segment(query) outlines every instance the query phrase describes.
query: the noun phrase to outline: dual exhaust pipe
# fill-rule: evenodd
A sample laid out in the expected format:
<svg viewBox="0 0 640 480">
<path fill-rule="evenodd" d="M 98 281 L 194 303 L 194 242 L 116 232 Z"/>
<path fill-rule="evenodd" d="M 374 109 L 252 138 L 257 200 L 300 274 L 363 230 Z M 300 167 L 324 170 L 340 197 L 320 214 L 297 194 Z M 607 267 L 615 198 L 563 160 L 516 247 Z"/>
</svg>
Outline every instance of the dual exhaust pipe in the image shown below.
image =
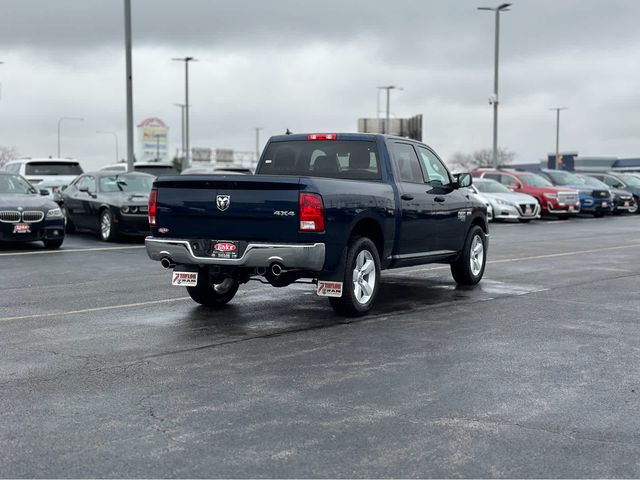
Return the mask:
<svg viewBox="0 0 640 480">
<path fill-rule="evenodd" d="M 273 262 L 269 267 L 258 267 L 254 270 L 256 274 L 262 276 L 270 275 L 275 277 L 279 277 L 281 275 L 286 272 L 286 271 L 283 265 L 277 262 Z"/>
<path fill-rule="evenodd" d="M 273 262 L 269 267 L 257 267 L 255 271 L 257 275 L 265 276 L 268 272 L 275 277 L 279 277 L 281 275 L 286 272 L 286 271 L 283 265 L 277 262 Z M 162 267 L 166 269 L 174 268 L 176 265 L 170 257 L 166 256 L 161 258 L 160 262 Z M 220 273 L 220 266 L 215 265 L 217 266 L 213 266 L 213 273 Z"/>
</svg>

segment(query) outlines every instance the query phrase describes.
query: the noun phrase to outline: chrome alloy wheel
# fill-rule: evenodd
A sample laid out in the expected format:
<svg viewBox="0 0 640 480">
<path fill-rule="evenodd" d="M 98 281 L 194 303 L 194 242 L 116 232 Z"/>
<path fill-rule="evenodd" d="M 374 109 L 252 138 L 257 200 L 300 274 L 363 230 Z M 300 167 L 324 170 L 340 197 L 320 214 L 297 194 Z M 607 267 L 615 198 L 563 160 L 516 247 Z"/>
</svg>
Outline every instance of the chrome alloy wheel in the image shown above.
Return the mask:
<svg viewBox="0 0 640 480">
<path fill-rule="evenodd" d="M 376 272 L 375 263 L 372 254 L 367 250 L 363 250 L 356 256 L 356 265 L 352 275 L 353 289 L 355 298 L 359 304 L 364 305 L 370 301 L 376 285 Z"/>
<path fill-rule="evenodd" d="M 104 211 L 101 216 L 100 223 L 100 227 L 102 239 L 105 240 L 109 239 L 111 232 L 112 225 L 111 224 L 111 216 L 108 211 Z"/>
<path fill-rule="evenodd" d="M 472 274 L 475 276 L 479 275 L 482 269 L 483 264 L 484 260 L 484 246 L 481 238 L 479 235 L 475 235 L 471 245 L 470 258 L 470 265 Z"/>
</svg>

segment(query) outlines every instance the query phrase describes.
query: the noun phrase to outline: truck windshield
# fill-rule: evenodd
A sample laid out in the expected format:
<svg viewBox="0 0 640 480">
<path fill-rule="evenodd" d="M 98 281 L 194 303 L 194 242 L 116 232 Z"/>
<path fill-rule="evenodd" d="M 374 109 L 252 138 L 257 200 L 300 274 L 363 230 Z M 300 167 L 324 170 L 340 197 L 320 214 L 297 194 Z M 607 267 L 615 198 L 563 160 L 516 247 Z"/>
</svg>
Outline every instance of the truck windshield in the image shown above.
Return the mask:
<svg viewBox="0 0 640 480">
<path fill-rule="evenodd" d="M 297 141 L 275 142 L 270 143 L 255 174 L 325 177 L 340 179 L 377 180 L 381 179 L 380 165 L 375 142 L 363 141 Z"/>
</svg>

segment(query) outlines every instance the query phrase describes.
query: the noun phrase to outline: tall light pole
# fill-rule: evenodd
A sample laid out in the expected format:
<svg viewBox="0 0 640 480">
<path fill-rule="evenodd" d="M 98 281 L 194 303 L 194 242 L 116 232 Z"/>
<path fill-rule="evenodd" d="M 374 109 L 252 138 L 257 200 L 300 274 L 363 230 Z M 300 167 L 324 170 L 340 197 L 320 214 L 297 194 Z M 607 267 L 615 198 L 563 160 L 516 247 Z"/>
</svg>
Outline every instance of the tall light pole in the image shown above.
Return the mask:
<svg viewBox="0 0 640 480">
<path fill-rule="evenodd" d="M 190 151 L 189 112 L 189 62 L 194 61 L 198 61 L 193 57 L 184 57 L 182 58 L 174 58 L 171 60 L 178 61 L 183 61 L 185 64 L 185 101 L 184 105 L 185 115 L 185 119 L 184 123 L 185 127 L 185 157 L 183 161 L 183 169 L 190 167 Z"/>
<path fill-rule="evenodd" d="M 556 137 L 555 160 L 555 168 L 557 168 L 559 160 L 559 143 L 560 121 L 560 111 L 568 109 L 565 107 L 553 107 L 553 108 L 548 109 L 552 111 L 556 111 Z"/>
<path fill-rule="evenodd" d="M 181 147 L 182 155 L 186 155 L 185 150 L 185 106 L 186 105 L 177 103 L 173 105 L 180 107 L 181 111 Z"/>
<path fill-rule="evenodd" d="M 85 120 L 83 118 L 75 117 L 62 117 L 58 119 L 57 128 L 57 158 L 61 158 L 61 140 L 60 142 L 61 134 L 61 123 L 65 120 L 81 121 Z"/>
<path fill-rule="evenodd" d="M 160 160 L 160 141 L 161 135 L 159 134 L 155 134 L 154 136 L 156 140 L 156 162 L 159 162 Z"/>
<path fill-rule="evenodd" d="M 127 171 L 133 171 L 134 158 L 133 133 L 133 104 L 132 81 L 132 46 L 131 23 L 131 0 L 124 0 L 125 40 L 126 74 L 126 127 L 127 149 Z"/>
<path fill-rule="evenodd" d="M 120 162 L 119 161 L 119 150 L 118 137 L 116 132 L 112 131 L 96 131 L 97 134 L 106 134 L 113 135 L 113 136 L 115 140 L 115 149 L 116 163 Z"/>
<path fill-rule="evenodd" d="M 380 90 L 386 90 L 386 120 L 385 125 L 383 129 L 383 133 L 389 133 L 390 117 L 390 91 L 394 89 L 403 90 L 403 88 L 397 86 L 392 85 L 388 86 L 382 86 L 376 87 Z"/>
<path fill-rule="evenodd" d="M 255 127 L 256 137 L 256 163 L 257 163 L 260 157 L 260 130 L 264 129 L 262 128 L 264 127 Z"/>
<path fill-rule="evenodd" d="M 493 106 L 493 144 L 492 151 L 494 169 L 498 167 L 498 106 L 499 102 L 498 91 L 499 48 L 500 12 L 509 11 L 510 3 L 505 3 L 495 7 L 478 7 L 478 10 L 495 11 L 495 35 L 494 58 L 494 90 L 492 98 L 490 100 Z"/>
<path fill-rule="evenodd" d="M 1 100 L 2 92 L 2 85 L 0 81 L 0 98 Z M 0 65 L 2 65 L 6 62 L 0 61 Z"/>
</svg>

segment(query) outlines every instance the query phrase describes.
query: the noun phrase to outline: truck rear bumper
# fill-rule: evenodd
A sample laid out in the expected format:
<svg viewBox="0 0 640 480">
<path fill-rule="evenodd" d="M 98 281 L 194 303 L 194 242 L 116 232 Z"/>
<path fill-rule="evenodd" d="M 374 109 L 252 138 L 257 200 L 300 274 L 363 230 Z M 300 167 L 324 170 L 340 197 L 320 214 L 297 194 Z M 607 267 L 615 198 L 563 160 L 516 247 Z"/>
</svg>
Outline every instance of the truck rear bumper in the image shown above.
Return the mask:
<svg viewBox="0 0 640 480">
<path fill-rule="evenodd" d="M 247 267 L 269 267 L 276 262 L 286 269 L 297 269 L 313 271 L 322 271 L 325 260 L 325 243 L 303 244 L 281 244 L 249 243 L 242 256 L 236 259 L 214 258 L 194 255 L 189 240 L 157 238 L 149 236 L 145 240 L 145 244 L 148 255 L 152 260 L 160 261 L 164 258 L 169 259 L 174 264 L 212 265 Z"/>
</svg>

